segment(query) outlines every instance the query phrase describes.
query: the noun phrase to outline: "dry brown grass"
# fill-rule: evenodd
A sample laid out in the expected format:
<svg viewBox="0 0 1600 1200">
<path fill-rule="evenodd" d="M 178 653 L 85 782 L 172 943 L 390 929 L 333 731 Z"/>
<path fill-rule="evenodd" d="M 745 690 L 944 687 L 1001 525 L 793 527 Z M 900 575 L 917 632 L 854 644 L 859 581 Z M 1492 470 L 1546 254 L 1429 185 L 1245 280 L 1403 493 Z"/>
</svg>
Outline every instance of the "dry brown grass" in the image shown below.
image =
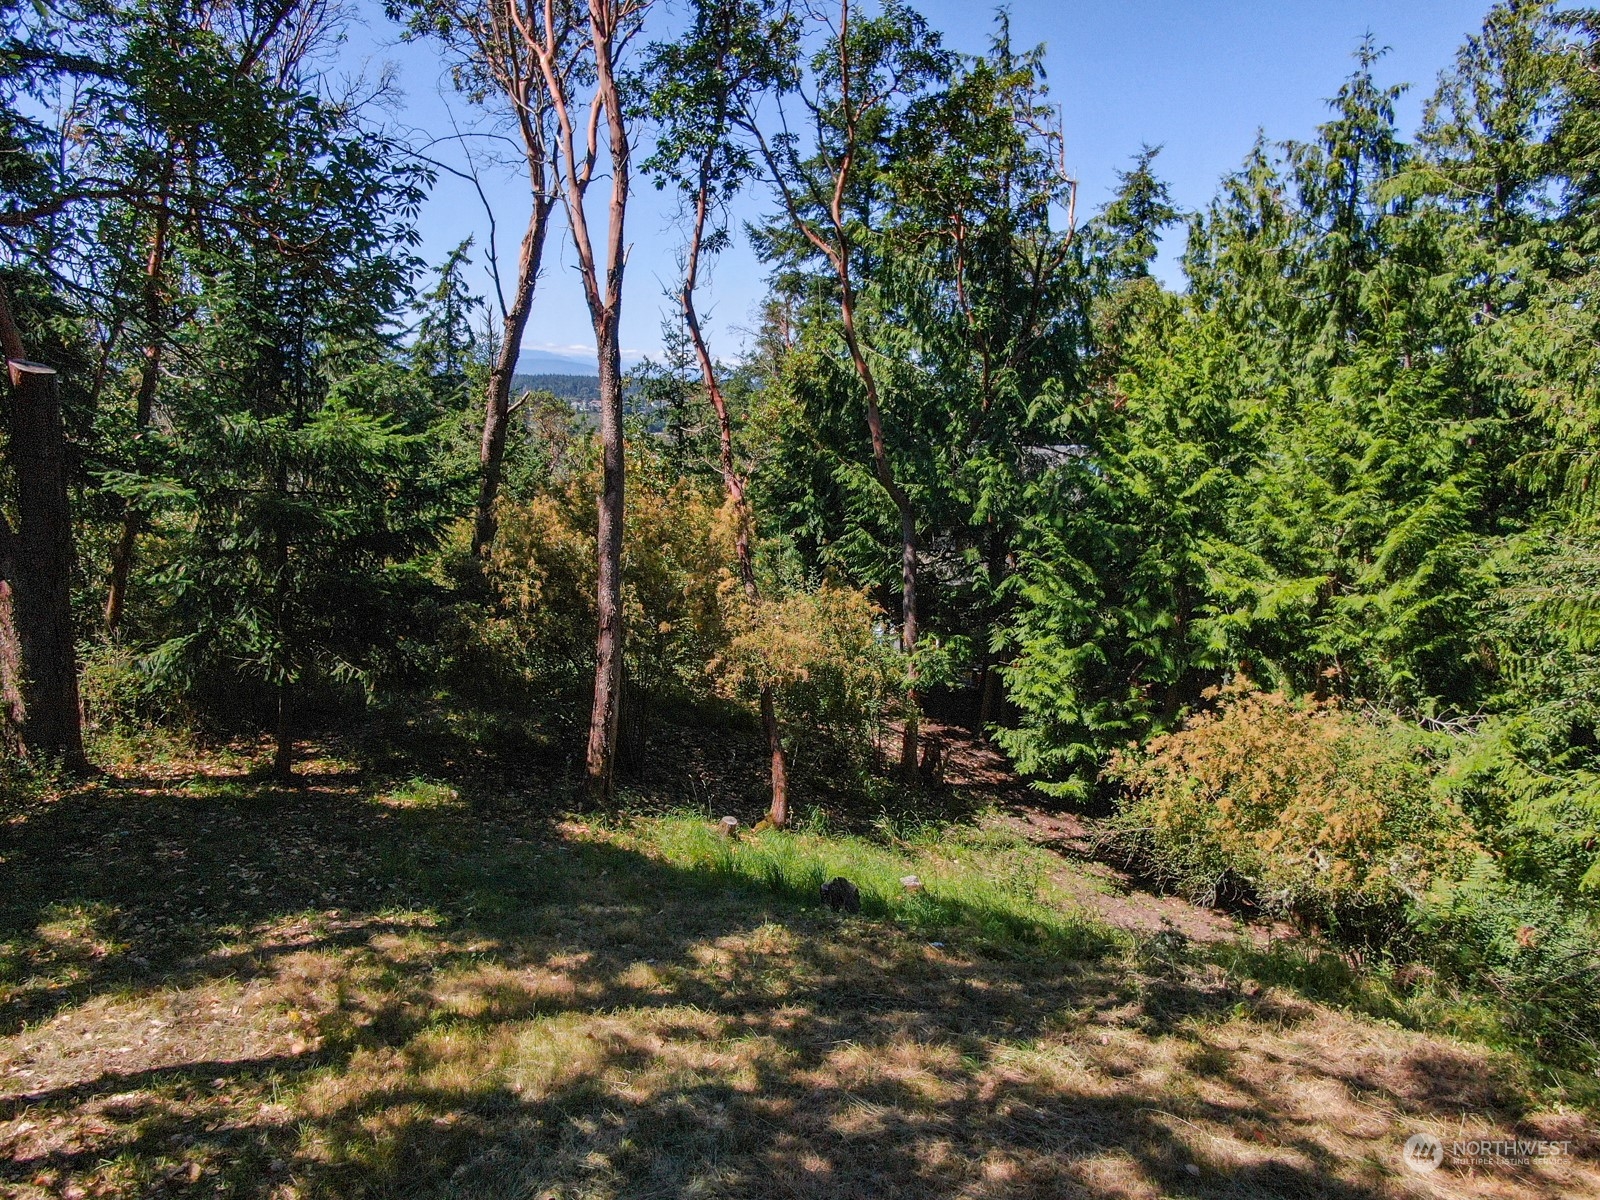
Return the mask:
<svg viewBox="0 0 1600 1200">
<path fill-rule="evenodd" d="M 1550 1197 L 1600 1196 L 1600 1145 L 1586 1116 L 1550 1107 L 1516 1063 L 1484 1049 L 1324 1008 L 1286 990 L 1254 986 L 1196 955 L 1111 941 L 1097 956 L 1064 957 L 1057 942 L 1007 950 L 954 929 L 936 939 L 895 913 L 844 919 L 752 881 L 684 864 L 651 849 L 650 827 L 557 823 L 435 786 L 383 787 L 332 761 L 306 789 L 282 792 L 227 774 L 182 773 L 136 787 L 89 789 L 12 817 L 0 870 L 0 1191 L 15 1196 L 483 1197 L 805 1196 L 828 1197 Z M 1573 1156 L 1420 1176 L 1403 1167 L 1398 1149 L 1412 1132 L 1571 1140 Z M 933 879 L 936 864 L 913 848 L 896 851 Z"/>
</svg>

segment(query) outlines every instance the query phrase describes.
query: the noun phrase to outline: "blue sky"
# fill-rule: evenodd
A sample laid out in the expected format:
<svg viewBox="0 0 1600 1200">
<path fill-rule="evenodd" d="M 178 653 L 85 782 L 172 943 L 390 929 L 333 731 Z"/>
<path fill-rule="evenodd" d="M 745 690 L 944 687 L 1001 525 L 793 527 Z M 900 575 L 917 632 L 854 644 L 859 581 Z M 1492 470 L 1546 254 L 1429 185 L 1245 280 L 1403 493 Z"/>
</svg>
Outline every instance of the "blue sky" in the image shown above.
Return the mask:
<svg viewBox="0 0 1600 1200">
<path fill-rule="evenodd" d="M 1157 164 L 1180 208 L 1200 208 L 1249 148 L 1259 128 L 1274 140 L 1307 136 L 1326 113 L 1325 102 L 1351 68 L 1351 54 L 1366 32 L 1392 50 L 1378 70 L 1383 81 L 1411 83 L 1400 112 L 1403 126 L 1412 127 L 1435 80 L 1465 36 L 1480 27 L 1487 0 L 1016 0 L 1011 5 L 1014 42 L 1022 46 L 1045 42 L 1052 99 L 1064 108 L 1069 166 L 1080 179 L 1083 206 L 1090 212 L 1110 195 L 1119 169 L 1146 143 L 1164 147 Z M 404 99 L 395 119 L 429 137 L 484 127 L 481 117 L 452 91 L 439 56 L 428 45 L 403 45 L 377 5 L 363 6 L 346 48 L 350 68 L 373 72 L 390 63 Z M 674 285 L 679 241 L 672 200 L 643 185 L 636 190 L 629 214 L 629 256 L 622 339 L 631 357 L 659 350 L 665 288 Z M 581 357 L 593 353 L 587 315 L 562 228 L 549 242 L 539 292 L 524 345 Z M 704 298 L 715 349 L 732 357 L 763 293 L 762 269 L 742 242 L 717 262 Z M 488 243 L 488 220 L 472 187 L 444 174 L 422 214 L 423 254 L 435 263 L 468 234 L 480 248 Z M 528 205 L 514 169 L 483 164 L 482 178 L 497 220 L 502 270 L 511 272 Z M 955 0 L 925 0 L 917 6 L 955 50 L 983 50 L 992 27 L 993 5 Z M 677 18 L 673 0 L 658 0 L 658 28 L 670 28 Z M 431 152 L 460 166 L 459 143 L 447 141 Z M 490 290 L 480 252 L 475 282 Z M 483 151 L 494 147 L 492 139 L 470 139 Z M 1164 273 L 1175 276 L 1168 245 Z M 760 197 L 752 197 L 745 211 L 759 211 Z"/>
</svg>

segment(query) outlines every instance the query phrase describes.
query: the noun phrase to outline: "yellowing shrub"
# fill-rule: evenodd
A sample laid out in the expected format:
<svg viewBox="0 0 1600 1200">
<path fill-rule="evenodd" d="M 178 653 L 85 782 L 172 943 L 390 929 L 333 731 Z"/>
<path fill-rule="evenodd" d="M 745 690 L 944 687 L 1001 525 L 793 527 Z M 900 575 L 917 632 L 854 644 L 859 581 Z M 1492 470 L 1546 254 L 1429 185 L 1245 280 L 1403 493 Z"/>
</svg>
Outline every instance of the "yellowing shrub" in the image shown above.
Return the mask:
<svg viewBox="0 0 1600 1200">
<path fill-rule="evenodd" d="M 713 491 L 683 479 L 667 485 L 642 473 L 630 479 L 624 536 L 624 610 L 628 672 L 631 682 L 650 690 L 673 684 L 703 684 L 706 667 L 724 640 L 719 589 L 731 552 Z M 502 503 L 489 568 L 509 635 L 520 640 L 532 672 L 567 673 L 580 680 L 591 668 L 597 622 L 595 541 L 597 476 L 593 469 L 554 480 L 528 499 Z"/>
<path fill-rule="evenodd" d="M 1268 910 L 1334 922 L 1398 912 L 1407 900 L 1419 897 L 1438 877 L 1462 871 L 1474 848 L 1465 817 L 1438 792 L 1413 737 L 1398 720 L 1366 717 L 1341 706 L 1255 690 L 1246 682 L 1211 694 L 1217 706 L 1189 720 L 1181 730 L 1115 756 L 1105 772 L 1127 789 L 1116 824 L 1121 837 L 1154 872 L 1194 898 L 1209 902 L 1232 884 L 1248 891 Z"/>
<path fill-rule="evenodd" d="M 720 691 L 728 697 L 749 700 L 765 685 L 773 689 L 782 723 L 795 739 L 828 741 L 864 766 L 883 720 L 897 710 L 904 693 L 904 663 L 880 611 L 863 591 L 827 585 L 750 605 L 732 584 L 723 589 L 728 603 L 731 636 L 712 668 Z"/>
</svg>

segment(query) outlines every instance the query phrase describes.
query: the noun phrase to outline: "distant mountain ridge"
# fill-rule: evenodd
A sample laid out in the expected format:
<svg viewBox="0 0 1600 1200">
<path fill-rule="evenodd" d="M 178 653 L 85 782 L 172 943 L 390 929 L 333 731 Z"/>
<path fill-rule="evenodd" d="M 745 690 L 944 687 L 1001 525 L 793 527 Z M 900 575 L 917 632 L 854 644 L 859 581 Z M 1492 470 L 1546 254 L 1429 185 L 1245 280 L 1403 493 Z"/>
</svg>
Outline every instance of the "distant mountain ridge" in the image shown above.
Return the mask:
<svg viewBox="0 0 1600 1200">
<path fill-rule="evenodd" d="M 597 363 L 593 355 L 567 355 L 549 351 L 524 348 L 519 355 L 516 370 L 517 375 L 542 375 L 583 376 L 598 377 Z M 646 356 L 636 353 L 623 352 L 622 363 L 624 371 L 632 370 Z"/>
<path fill-rule="evenodd" d="M 556 376 L 598 376 L 597 364 L 593 357 L 584 358 L 576 356 L 569 356 L 541 350 L 524 349 L 519 354 L 516 370 L 517 375 Z"/>
</svg>

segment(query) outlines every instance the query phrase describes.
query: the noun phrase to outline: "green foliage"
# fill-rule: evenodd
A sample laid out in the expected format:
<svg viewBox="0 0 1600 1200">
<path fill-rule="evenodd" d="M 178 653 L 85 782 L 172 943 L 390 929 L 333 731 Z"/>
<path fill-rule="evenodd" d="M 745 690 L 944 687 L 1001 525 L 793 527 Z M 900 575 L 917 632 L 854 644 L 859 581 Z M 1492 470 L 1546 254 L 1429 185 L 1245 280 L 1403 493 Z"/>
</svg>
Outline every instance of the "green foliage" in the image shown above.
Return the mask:
<svg viewBox="0 0 1600 1200">
<path fill-rule="evenodd" d="M 437 283 L 412 303 L 419 317 L 408 352 L 416 371 L 426 380 L 436 408 L 442 411 L 459 411 L 485 382 L 484 373 L 473 369 L 480 365 L 479 338 L 473 326 L 474 316 L 482 311 L 484 302 L 469 289 L 464 274 L 473 241 L 469 237 L 452 251 L 438 269 Z"/>
<path fill-rule="evenodd" d="M 1008 584 L 1017 609 L 1007 637 L 1014 654 L 1004 673 L 1008 693 L 1023 715 L 1015 728 L 996 730 L 999 743 L 1049 794 L 1085 796 L 1107 747 L 1171 727 L 1212 672 L 1226 665 L 1233 631 L 1216 595 L 1232 571 L 1249 569 L 1227 535 L 1226 514 L 1238 495 L 1247 439 L 1235 423 L 1234 345 L 1208 324 L 1187 319 L 1176 300 L 1145 279 L 1128 284 L 1117 300 L 1129 324 L 1093 421 L 1098 444 L 1066 443 L 1045 461 L 1025 492 L 1032 514 L 1024 526 L 1019 568 Z"/>
<path fill-rule="evenodd" d="M 1452 979 L 1491 991 L 1505 1003 L 1513 1033 L 1531 1040 L 1546 1059 L 1576 1068 L 1591 1068 L 1600 1057 L 1600 925 L 1593 911 L 1574 907 L 1537 885 L 1507 881 L 1486 860 L 1468 877 L 1420 910 L 1418 922 L 1427 956 Z"/>
<path fill-rule="evenodd" d="M 847 29 L 777 1 L 698 2 L 623 90 L 659 124 L 646 172 L 688 207 L 707 257 L 732 243 L 737 196 L 759 179 L 777 216 L 752 232 L 772 286 L 747 360 L 720 368 L 733 421 L 729 460 L 762 527 L 737 529 L 696 363 L 674 318 L 663 357 L 632 378 L 625 543 L 626 723 L 662 704 L 775 700 L 797 775 L 872 793 L 884 735 L 914 680 L 929 709 L 963 689 L 1015 765 L 1046 795 L 1090 801 L 1108 781 L 1127 789 L 1119 825 L 1152 871 L 1197 897 L 1237 892 L 1398 954 L 1436 939 L 1439 977 L 1497 990 L 1548 1055 L 1591 1056 L 1594 894 L 1600 883 L 1600 228 L 1600 14 L 1546 0 L 1497 3 L 1442 77 L 1413 136 L 1373 42 L 1303 140 L 1258 143 L 1199 214 L 1180 214 L 1146 146 L 1101 211 L 1080 220 L 1039 50 L 1014 47 L 1004 13 L 984 54 L 961 57 L 902 3 L 851 6 Z M 121 626 L 85 656 L 87 716 L 102 739 L 141 739 L 160 721 L 256 721 L 267 699 L 427 685 L 476 702 L 459 720 L 488 727 L 507 710 L 579 717 L 595 639 L 595 450 L 578 413 L 547 392 L 519 397 L 505 458 L 498 541 L 478 560 L 449 531 L 469 504 L 488 351 L 464 241 L 425 279 L 412 253 L 426 173 L 358 90 L 329 88 L 320 56 L 339 30 L 324 6 L 61 0 L 0 6 L 0 257 L 29 348 L 60 368 L 80 542 L 79 617 L 100 610 L 103 579 L 131 571 Z M 431 0 L 390 6 L 414 35 L 442 39 L 464 93 L 485 102 L 527 66 L 490 8 Z M 796 841 L 723 846 L 682 831 L 669 853 L 715 857 L 715 871 L 803 893 L 827 856 Z M 919 899 L 892 892 L 888 851 L 862 845 L 847 857 L 879 911 L 942 928 L 973 881 Z M 1002 945 L 1057 937 L 1026 904 L 1038 881 L 1005 880 L 966 906 Z M 1156 278 L 1163 241 L 1186 220 L 1182 289 Z M 898 651 L 907 574 L 917 579 L 918 647 Z M 759 602 L 736 573 L 735 534 L 754 545 Z M 585 25 L 581 9 L 558 4 L 556 38 L 570 51 Z M 455 803 L 431 782 L 392 798 L 413 808 Z"/>
<path fill-rule="evenodd" d="M 1600 553 L 1591 540 L 1563 531 L 1542 530 L 1520 539 L 1508 548 L 1501 586 L 1483 613 L 1484 628 L 1500 667 L 1501 689 L 1494 702 L 1495 713 L 1468 744 L 1457 772 L 1459 793 L 1495 847 L 1506 872 L 1517 881 L 1537 883 L 1573 900 L 1600 887 L 1600 649 L 1583 620 L 1567 615 L 1572 601 L 1600 590 Z"/>
<path fill-rule="evenodd" d="M 789 733 L 792 766 L 800 770 L 812 769 L 814 759 L 840 756 L 859 782 L 873 771 L 886 720 L 902 713 L 907 680 L 905 661 L 880 611 L 863 592 L 828 585 L 796 590 L 750 604 L 730 578 L 723 594 L 729 609 L 729 639 L 711 666 L 722 693 L 752 704 L 763 687 L 770 688 Z"/>
<path fill-rule="evenodd" d="M 364 411 L 337 386 L 326 404 L 301 418 L 289 413 L 258 419 L 246 414 L 218 414 L 212 422 L 190 426 L 177 450 L 180 475 L 141 488 L 168 531 L 168 556 L 152 582 L 169 596 L 176 633 L 153 650 L 149 663 L 156 674 L 189 682 L 210 667 L 278 688 L 318 678 L 370 687 L 383 666 L 403 663 L 405 630 L 425 582 L 410 562 L 437 540 L 450 509 L 450 481 L 433 471 L 426 437 L 402 432 L 388 416 Z"/>
</svg>

